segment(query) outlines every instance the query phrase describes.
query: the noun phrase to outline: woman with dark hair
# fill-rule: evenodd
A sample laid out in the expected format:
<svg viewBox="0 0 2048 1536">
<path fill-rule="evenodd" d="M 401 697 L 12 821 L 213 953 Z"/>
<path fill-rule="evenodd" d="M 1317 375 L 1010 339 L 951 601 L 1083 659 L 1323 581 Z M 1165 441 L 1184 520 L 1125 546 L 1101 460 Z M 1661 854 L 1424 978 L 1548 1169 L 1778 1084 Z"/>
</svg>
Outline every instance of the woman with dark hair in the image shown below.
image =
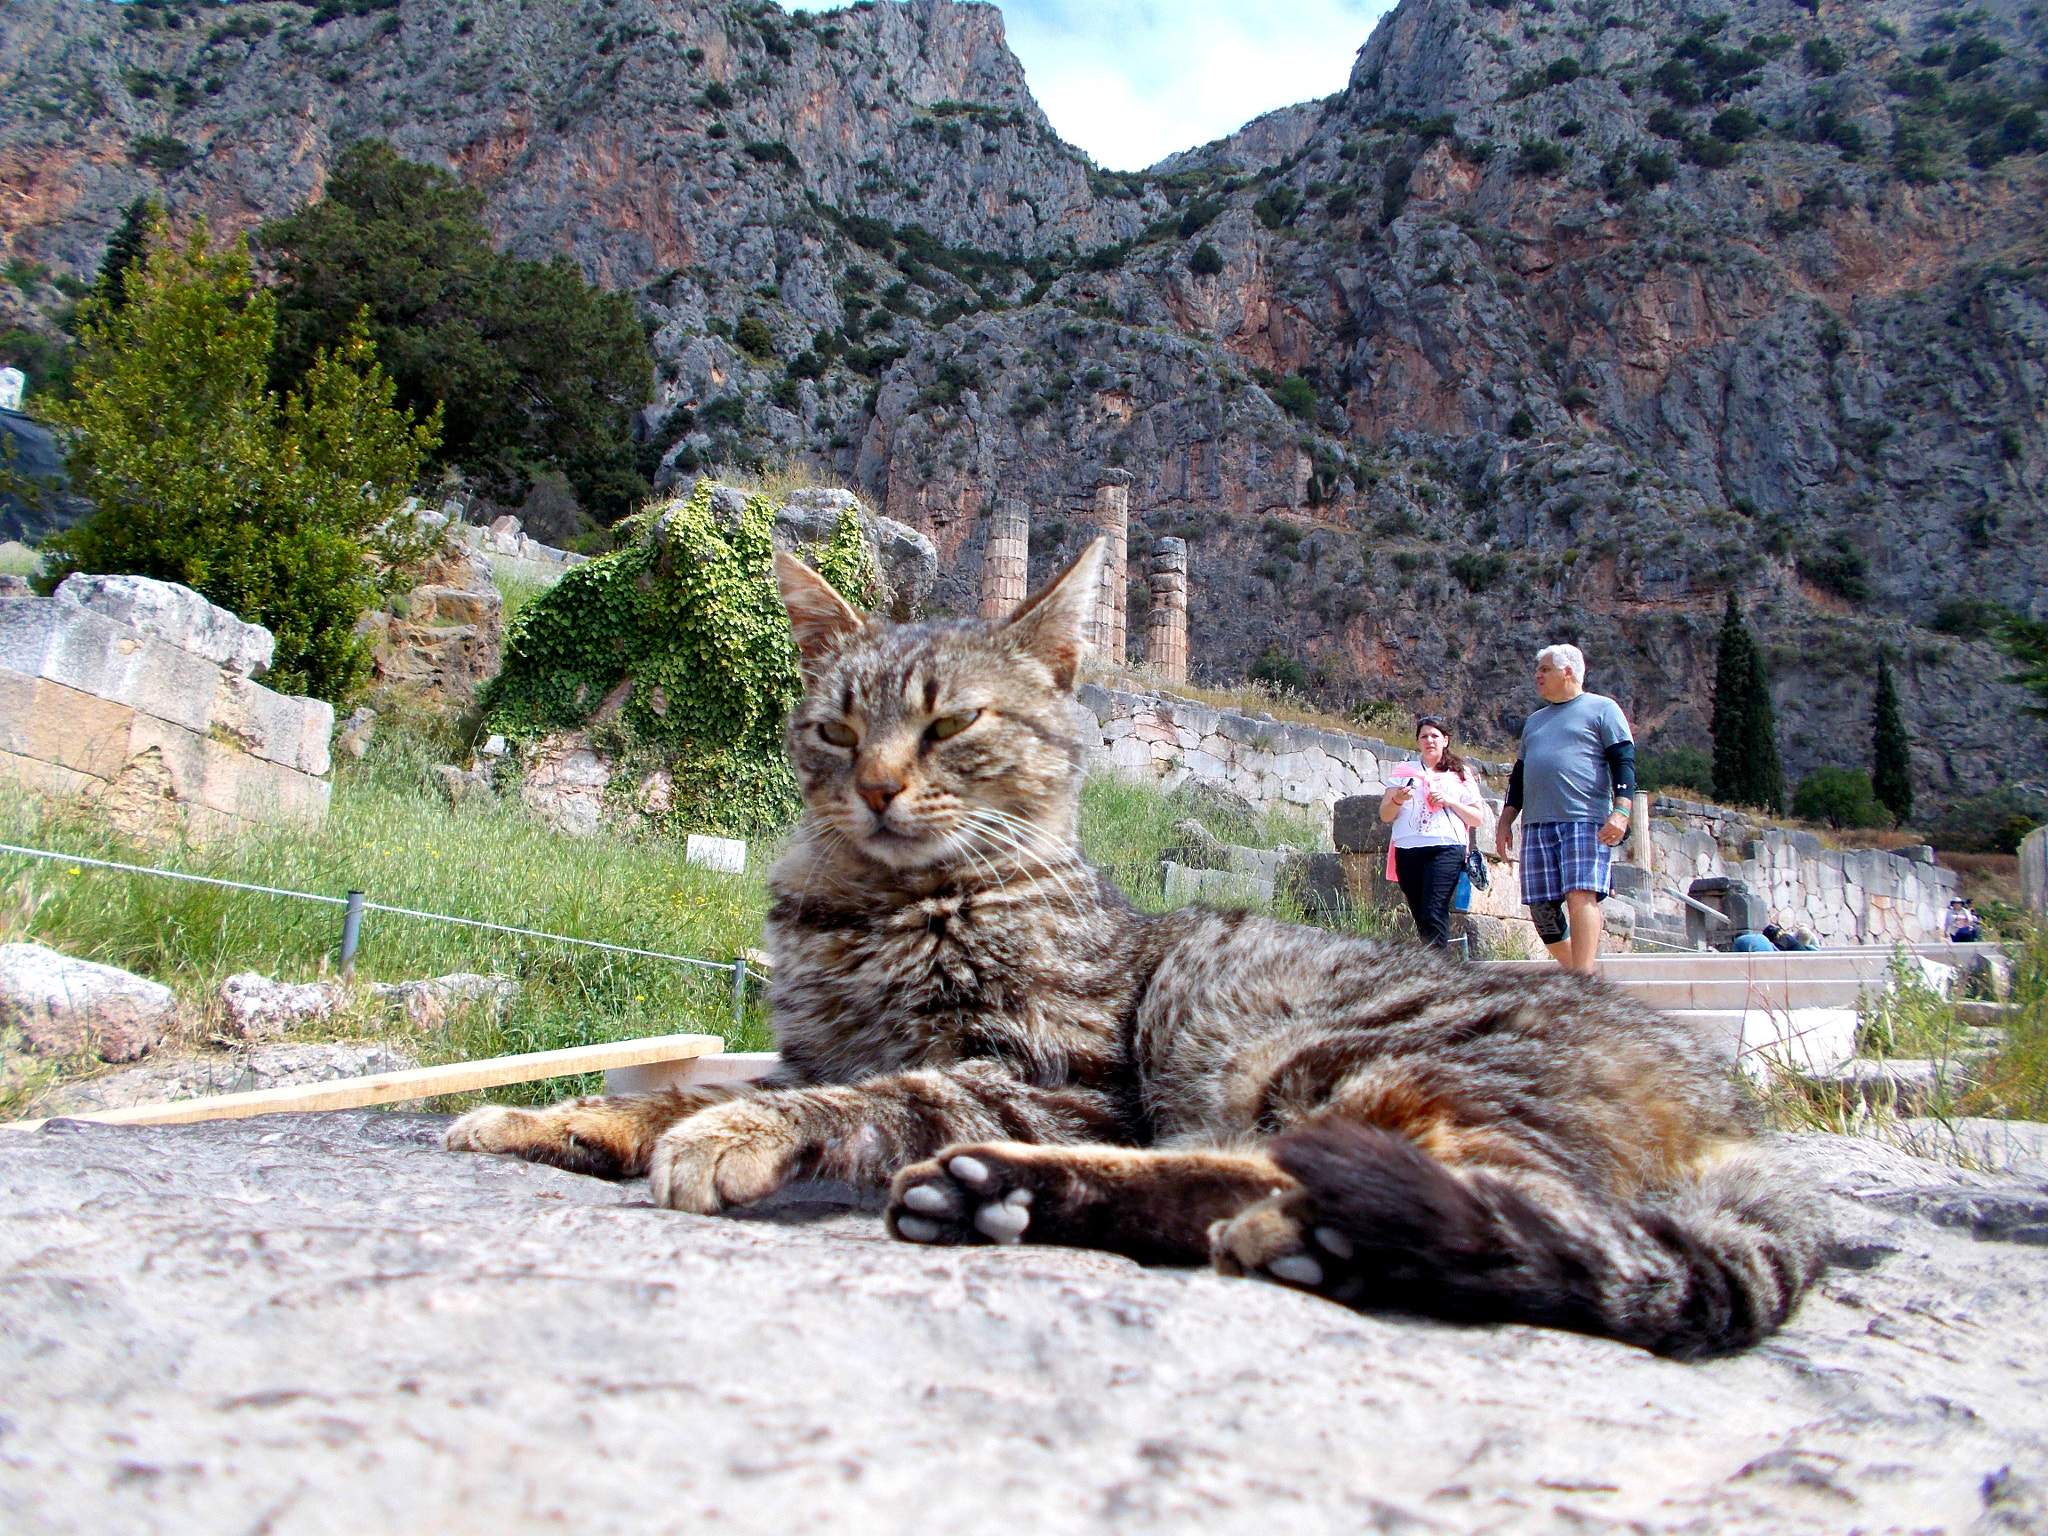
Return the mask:
<svg viewBox="0 0 2048 1536">
<path fill-rule="evenodd" d="M 1438 948 L 1447 947 L 1451 904 L 1464 866 L 1471 831 L 1483 821 L 1482 801 L 1473 770 L 1451 747 L 1444 718 L 1431 715 L 1418 718 L 1415 729 L 1421 762 L 1396 764 L 1387 776 L 1396 781 L 1381 799 L 1380 821 L 1392 824 L 1390 862 L 1422 940 Z"/>
</svg>

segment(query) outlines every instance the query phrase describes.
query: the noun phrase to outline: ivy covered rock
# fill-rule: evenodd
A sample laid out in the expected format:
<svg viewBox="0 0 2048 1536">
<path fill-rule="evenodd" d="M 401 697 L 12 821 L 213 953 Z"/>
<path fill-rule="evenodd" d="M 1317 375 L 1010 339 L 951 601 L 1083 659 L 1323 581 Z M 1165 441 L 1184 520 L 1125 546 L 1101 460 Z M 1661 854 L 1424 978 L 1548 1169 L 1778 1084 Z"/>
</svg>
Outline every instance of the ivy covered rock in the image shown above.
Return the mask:
<svg viewBox="0 0 2048 1536">
<path fill-rule="evenodd" d="M 772 575 L 772 554 L 779 541 L 808 560 L 849 600 L 865 608 L 881 598 L 874 530 L 850 495 L 827 524 L 813 517 L 807 526 L 822 536 L 807 542 L 776 539 L 777 513 L 767 498 L 704 480 L 686 497 L 649 509 L 618 525 L 623 548 L 574 568 L 522 613 L 507 636 L 505 667 L 484 693 L 487 727 L 519 743 L 529 764 L 553 762 L 562 737 L 576 735 L 604 776 L 602 821 L 676 835 L 693 831 L 747 837 L 769 832 L 792 821 L 800 805 L 781 741 L 782 720 L 799 693 L 797 659 Z"/>
</svg>

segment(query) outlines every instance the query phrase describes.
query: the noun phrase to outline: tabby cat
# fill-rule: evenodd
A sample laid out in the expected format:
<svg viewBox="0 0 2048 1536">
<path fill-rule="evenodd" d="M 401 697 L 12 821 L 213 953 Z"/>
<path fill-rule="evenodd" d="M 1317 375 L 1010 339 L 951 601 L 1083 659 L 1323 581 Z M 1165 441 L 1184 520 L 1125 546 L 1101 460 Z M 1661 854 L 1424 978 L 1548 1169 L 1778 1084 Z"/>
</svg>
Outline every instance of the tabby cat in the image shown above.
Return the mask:
<svg viewBox="0 0 2048 1536">
<path fill-rule="evenodd" d="M 1079 855 L 1075 827 L 1083 760 L 1072 690 L 1093 611 L 1102 551 L 1098 544 L 1004 622 L 869 623 L 798 560 L 776 558 L 808 689 L 787 730 L 808 813 L 771 877 L 772 1010 L 781 1066 L 758 1086 L 574 1099 L 540 1111 L 488 1106 L 455 1122 L 446 1143 L 620 1179 L 648 1173 L 658 1203 L 703 1214 L 756 1201 L 801 1175 L 890 1189 L 889 1230 L 912 1244 L 1051 1242 L 1271 1279 L 1348 1305 L 1468 1321 L 1520 1321 L 1608 1336 L 1676 1357 L 1703 1356 L 1751 1345 L 1782 1323 L 1819 1267 L 1822 1238 L 1808 1202 L 1773 1176 L 1753 1147 L 1738 1084 L 1697 1034 L 1593 978 L 1452 966 L 1423 948 L 1370 942 L 1236 912 L 1139 913 Z"/>
</svg>

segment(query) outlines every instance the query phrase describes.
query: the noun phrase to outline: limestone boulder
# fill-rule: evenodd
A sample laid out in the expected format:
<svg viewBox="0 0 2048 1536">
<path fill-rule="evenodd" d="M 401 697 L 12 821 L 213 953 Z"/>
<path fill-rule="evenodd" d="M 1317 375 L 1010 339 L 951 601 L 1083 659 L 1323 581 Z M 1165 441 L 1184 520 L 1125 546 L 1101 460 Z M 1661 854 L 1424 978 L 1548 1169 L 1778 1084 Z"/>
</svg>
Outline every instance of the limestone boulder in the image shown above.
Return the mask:
<svg viewBox="0 0 2048 1536">
<path fill-rule="evenodd" d="M 150 1052 L 177 1023 L 179 1006 L 170 988 L 118 968 L 73 958 L 36 943 L 0 944 L 0 1027 L 13 1028 L 32 1052 L 49 1058 L 73 1058 L 90 1055 L 109 1062 L 130 1062 Z"/>
<path fill-rule="evenodd" d="M 322 1082 L 413 1069 L 421 1063 L 378 1041 L 344 1041 L 243 1046 L 191 1056 L 154 1056 L 140 1065 L 59 1087 L 37 1098 L 32 1109 L 38 1117 L 93 1114 L 135 1106 Z"/>
<path fill-rule="evenodd" d="M 520 791 L 521 803 L 555 830 L 574 836 L 594 836 L 602 826 L 604 796 L 614 771 L 610 756 L 594 749 L 586 732 L 553 733 L 536 740 L 524 753 Z"/>
<path fill-rule="evenodd" d="M 255 972 L 245 972 L 228 977 L 221 986 L 219 996 L 225 1033 L 239 1040 L 260 1040 L 278 1037 L 303 1024 L 320 1022 L 332 1017 L 346 1000 L 346 985 L 337 981 L 292 984 L 274 980 Z"/>
<path fill-rule="evenodd" d="M 481 1003 L 500 1005 L 508 1003 L 518 994 L 518 982 L 510 977 L 476 973 L 453 973 L 435 978 L 371 985 L 371 995 L 386 1007 L 404 1014 L 413 1025 L 433 1028 L 444 1022 L 450 1009 L 464 1004 Z"/>
<path fill-rule="evenodd" d="M 267 628 L 246 622 L 183 585 L 137 576 L 76 573 L 66 578 L 52 594 L 60 605 L 82 608 L 104 616 L 247 678 L 267 673 L 274 657 L 274 638 Z"/>
</svg>

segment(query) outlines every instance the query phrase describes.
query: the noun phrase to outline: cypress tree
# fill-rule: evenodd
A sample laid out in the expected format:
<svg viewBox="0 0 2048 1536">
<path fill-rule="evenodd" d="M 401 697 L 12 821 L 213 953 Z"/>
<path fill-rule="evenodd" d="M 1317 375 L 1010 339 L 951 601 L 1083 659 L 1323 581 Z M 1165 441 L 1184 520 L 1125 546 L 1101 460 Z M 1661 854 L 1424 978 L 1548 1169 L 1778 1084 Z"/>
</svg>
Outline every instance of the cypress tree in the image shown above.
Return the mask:
<svg viewBox="0 0 2048 1536">
<path fill-rule="evenodd" d="M 1714 749 L 1713 791 L 1718 801 L 1781 811 L 1784 799 L 1782 770 L 1775 740 L 1774 712 L 1761 653 L 1747 627 L 1736 593 L 1729 592 L 1718 649 L 1712 729 Z"/>
<path fill-rule="evenodd" d="M 1896 826 L 1906 823 L 1911 818 L 1913 799 L 1909 745 L 1894 681 L 1886 656 L 1880 651 L 1874 708 L 1872 782 L 1875 799 L 1889 811 Z"/>
<path fill-rule="evenodd" d="M 142 264 L 147 258 L 152 230 L 163 215 L 162 207 L 153 198 L 138 196 L 125 209 L 122 222 L 108 242 L 96 283 L 95 294 L 110 312 L 120 310 L 127 301 L 127 276 L 130 270 Z"/>
</svg>

